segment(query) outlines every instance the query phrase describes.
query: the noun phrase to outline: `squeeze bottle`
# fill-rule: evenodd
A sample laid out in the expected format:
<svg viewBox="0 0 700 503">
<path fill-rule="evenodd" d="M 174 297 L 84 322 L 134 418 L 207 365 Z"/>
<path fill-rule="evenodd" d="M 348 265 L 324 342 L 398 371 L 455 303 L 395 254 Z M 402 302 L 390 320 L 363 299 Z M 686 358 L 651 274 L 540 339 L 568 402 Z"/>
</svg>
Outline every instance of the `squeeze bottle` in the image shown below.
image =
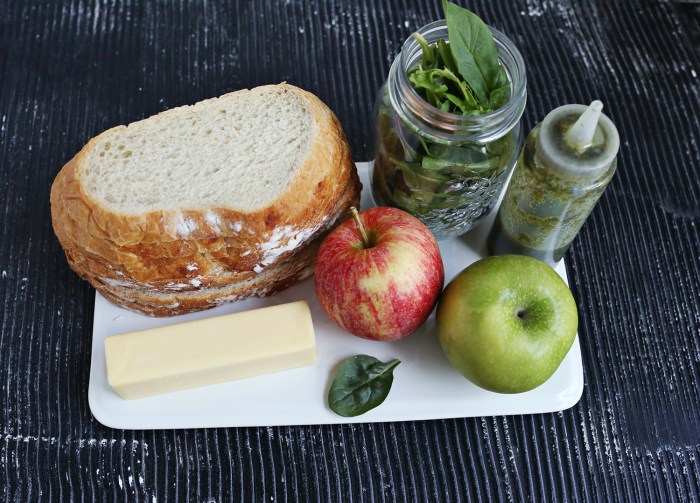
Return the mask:
<svg viewBox="0 0 700 503">
<path fill-rule="evenodd" d="M 615 172 L 619 147 L 619 135 L 612 121 L 602 113 L 603 104 L 596 100 L 588 106 L 572 104 L 556 108 L 530 132 L 515 168 L 487 242 L 490 254 L 516 253 L 531 256 L 554 266 L 561 259 L 596 204 Z"/>
</svg>

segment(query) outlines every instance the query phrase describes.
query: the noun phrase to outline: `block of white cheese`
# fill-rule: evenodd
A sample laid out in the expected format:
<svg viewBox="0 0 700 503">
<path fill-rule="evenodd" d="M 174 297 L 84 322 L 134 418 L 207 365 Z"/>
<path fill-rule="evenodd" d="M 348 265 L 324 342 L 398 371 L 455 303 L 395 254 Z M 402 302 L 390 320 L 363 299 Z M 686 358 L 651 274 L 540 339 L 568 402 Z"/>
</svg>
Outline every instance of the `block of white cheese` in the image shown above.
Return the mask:
<svg viewBox="0 0 700 503">
<path fill-rule="evenodd" d="M 112 336 L 105 338 L 105 352 L 109 384 L 125 399 L 132 399 L 207 385 L 300 367 L 314 363 L 316 358 L 315 337 L 308 304 L 302 301 Z"/>
</svg>

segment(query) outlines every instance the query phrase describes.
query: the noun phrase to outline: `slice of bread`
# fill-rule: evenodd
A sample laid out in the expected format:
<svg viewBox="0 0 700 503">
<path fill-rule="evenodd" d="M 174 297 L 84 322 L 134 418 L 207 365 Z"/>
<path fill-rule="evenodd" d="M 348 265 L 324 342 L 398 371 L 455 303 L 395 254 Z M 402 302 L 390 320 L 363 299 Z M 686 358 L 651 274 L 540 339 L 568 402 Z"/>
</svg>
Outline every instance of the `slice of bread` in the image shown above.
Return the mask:
<svg viewBox="0 0 700 503">
<path fill-rule="evenodd" d="M 296 87 L 284 84 L 240 91 L 166 112 L 132 124 L 111 129 L 91 140 L 58 174 L 51 190 L 52 222 L 72 268 L 110 298 L 116 298 L 105 285 L 123 284 L 133 292 L 173 293 L 173 285 L 182 285 L 178 292 L 203 290 L 212 291 L 233 285 L 256 284 L 254 291 L 275 290 L 256 277 L 292 257 L 346 215 L 348 207 L 358 204 L 360 185 L 348 145 L 336 117 L 318 98 Z M 159 315 L 163 312 L 151 300 L 148 308 L 140 309 L 137 299 L 129 304 L 130 308 Z M 189 311 L 210 307 L 217 302 L 208 297 L 206 302 L 188 304 Z"/>
</svg>

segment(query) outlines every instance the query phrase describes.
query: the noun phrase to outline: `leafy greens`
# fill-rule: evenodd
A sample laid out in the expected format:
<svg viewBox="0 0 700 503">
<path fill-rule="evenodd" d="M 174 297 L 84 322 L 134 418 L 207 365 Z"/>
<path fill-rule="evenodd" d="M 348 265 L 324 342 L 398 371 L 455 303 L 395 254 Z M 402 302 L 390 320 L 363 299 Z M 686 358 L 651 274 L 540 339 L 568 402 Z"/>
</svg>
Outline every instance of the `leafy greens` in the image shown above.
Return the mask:
<svg viewBox="0 0 700 503">
<path fill-rule="evenodd" d="M 519 128 L 513 128 L 496 138 L 485 141 L 462 139 L 458 133 L 454 139 L 436 137 L 425 131 L 419 123 L 398 116 L 386 90 L 380 96 L 378 112 L 379 141 L 373 177 L 373 195 L 379 204 L 398 207 L 418 217 L 436 234 L 449 234 L 452 229 L 467 230 L 475 226 L 494 206 L 507 175 L 509 166 L 517 152 Z M 490 30 L 475 14 L 454 4 L 443 1 L 448 36 L 430 44 L 419 32 L 413 35 L 422 52 L 419 62 L 407 71 L 407 78 L 414 89 L 426 102 L 442 111 L 465 117 L 483 115 L 503 107 L 511 98 L 511 86 L 505 69 L 499 61 L 499 53 Z M 448 134 L 453 128 L 448 127 L 443 130 Z M 484 131 L 491 127 L 487 121 Z"/>
<path fill-rule="evenodd" d="M 408 78 L 412 85 L 427 102 L 445 112 L 462 115 L 480 115 L 498 109 L 507 103 L 510 93 L 510 84 L 505 71 L 498 58 L 499 54 L 491 32 L 487 26 L 476 14 L 453 3 L 443 0 L 443 6 L 448 32 L 448 41 L 441 39 L 434 44 L 429 44 L 418 32 L 413 35 L 422 48 L 422 58 L 420 64 L 408 72 Z"/>
<path fill-rule="evenodd" d="M 341 364 L 329 391 L 328 402 L 331 409 L 338 414 L 345 417 L 351 417 L 363 414 L 381 404 L 387 396 L 393 382 L 393 370 L 400 363 L 399 359 L 384 363 L 373 357 L 366 355 L 357 355 L 347 359 Z"/>
</svg>

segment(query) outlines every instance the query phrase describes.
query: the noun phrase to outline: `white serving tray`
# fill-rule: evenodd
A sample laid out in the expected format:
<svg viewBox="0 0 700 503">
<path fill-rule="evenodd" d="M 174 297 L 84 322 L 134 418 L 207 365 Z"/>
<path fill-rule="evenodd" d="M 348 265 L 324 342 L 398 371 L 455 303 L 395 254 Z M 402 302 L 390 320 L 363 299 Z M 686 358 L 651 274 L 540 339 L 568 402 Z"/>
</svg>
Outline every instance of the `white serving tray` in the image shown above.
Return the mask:
<svg viewBox="0 0 700 503">
<path fill-rule="evenodd" d="M 451 367 L 441 349 L 435 334 L 434 315 L 416 332 L 399 342 L 374 342 L 355 337 L 335 326 L 321 309 L 315 297 L 313 277 L 271 297 L 241 301 L 211 310 L 172 318 L 150 318 L 119 308 L 96 294 L 91 366 L 88 396 L 90 408 L 96 419 L 106 426 L 123 429 L 164 429 L 319 424 L 420 420 L 461 417 L 526 414 L 558 411 L 571 407 L 579 401 L 583 388 L 583 371 L 578 337 L 557 371 L 545 384 L 530 392 L 513 395 L 504 395 L 486 391 L 472 384 Z M 103 340 L 107 336 L 147 328 L 289 302 L 306 299 L 310 304 L 317 341 L 318 361 L 312 366 L 205 387 L 136 400 L 124 400 L 111 389 L 107 381 Z M 327 392 L 337 367 L 344 359 L 356 354 L 368 354 L 385 361 L 396 358 L 402 362 L 396 369 L 392 390 L 383 404 L 361 416 L 346 418 L 336 415 L 327 407 Z M 446 283 L 469 264 L 482 257 L 485 238 L 494 214 L 480 227 L 464 236 L 439 242 L 445 267 Z M 372 206 L 368 163 L 357 163 L 363 184 L 362 207 Z M 556 271 L 567 281 L 563 260 Z"/>
</svg>

